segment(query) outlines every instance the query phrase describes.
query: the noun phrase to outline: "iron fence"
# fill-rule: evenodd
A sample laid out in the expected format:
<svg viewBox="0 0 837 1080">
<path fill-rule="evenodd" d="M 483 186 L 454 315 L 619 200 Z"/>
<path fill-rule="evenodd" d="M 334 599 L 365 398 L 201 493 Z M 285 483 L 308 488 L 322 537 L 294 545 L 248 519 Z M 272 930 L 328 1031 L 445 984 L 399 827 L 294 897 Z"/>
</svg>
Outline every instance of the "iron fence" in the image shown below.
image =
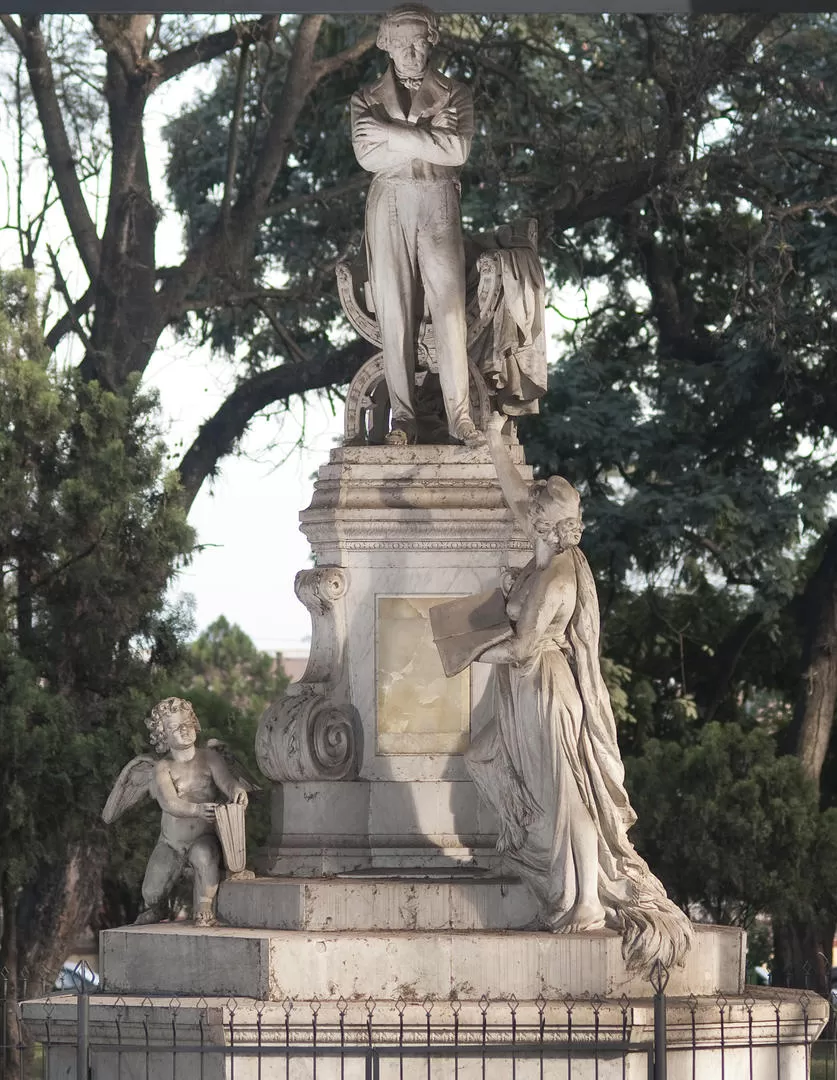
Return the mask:
<svg viewBox="0 0 837 1080">
<path fill-rule="evenodd" d="M 351 999 L 278 1002 L 228 999 L 124 998 L 102 993 L 59 993 L 23 982 L 16 1001 L 4 979 L 0 1080 L 53 1080 L 60 1076 L 91 1080 L 375 1080 L 493 1080 L 508 1077 L 514 1080 L 665 1080 L 673 1062 L 678 1078 L 722 1080 L 837 1080 L 837 1016 L 833 1008 L 824 1032 L 818 1039 L 825 1003 L 810 992 L 752 988 L 743 997 L 667 998 L 665 972 L 657 971 L 647 999 L 560 996 L 519 1003 L 515 997 L 385 1002 Z"/>
</svg>

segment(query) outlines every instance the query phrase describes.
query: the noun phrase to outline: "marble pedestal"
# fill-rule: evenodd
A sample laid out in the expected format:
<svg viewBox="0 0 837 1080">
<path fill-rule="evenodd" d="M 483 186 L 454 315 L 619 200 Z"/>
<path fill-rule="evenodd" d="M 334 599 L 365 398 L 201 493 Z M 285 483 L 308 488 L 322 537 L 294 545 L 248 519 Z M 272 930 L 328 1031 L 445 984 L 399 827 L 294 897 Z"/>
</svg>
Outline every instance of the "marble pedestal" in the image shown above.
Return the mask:
<svg viewBox="0 0 837 1080">
<path fill-rule="evenodd" d="M 365 868 L 473 866 L 497 870 L 495 819 L 480 803 L 461 759 L 470 739 L 489 720 L 493 687 L 491 666 L 479 664 L 451 679 L 445 677 L 430 631 L 428 609 L 435 603 L 497 587 L 504 567 L 522 565 L 531 552 L 504 503 L 489 452 L 456 446 L 338 447 L 319 472 L 311 505 L 301 513 L 301 527 L 310 542 L 317 566 L 297 574 L 296 592 L 312 616 L 312 650 L 306 674 L 262 718 L 256 743 L 260 769 L 278 785 L 272 794 L 272 837 L 258 860 L 259 871 L 273 875 L 323 875 Z M 532 478 L 519 445 L 510 447 L 524 479 Z"/>
<path fill-rule="evenodd" d="M 647 981 L 625 973 L 618 935 L 606 932 L 570 935 L 500 931 L 435 930 L 347 931 L 223 927 L 211 931 L 173 924 L 106 931 L 101 938 L 103 992 L 90 999 L 91 1080 L 162 1080 L 176 1075 L 177 1080 L 353 1080 L 372 1075 L 413 1080 L 448 1078 L 571 1076 L 575 1080 L 648 1080 L 654 1034 L 654 1006 Z M 827 1020 L 828 1003 L 810 994 L 743 987 L 744 934 L 732 928 L 700 927 L 685 967 L 672 973 L 666 1005 L 668 1080 L 716 1080 L 721 1076 L 754 1080 L 807 1080 L 812 1044 Z M 76 1073 L 77 1008 L 73 997 L 23 1003 L 22 1014 L 30 1038 L 49 1042 L 45 1080 L 80 1080 Z M 290 880 L 249 884 L 238 898 L 227 884 L 225 906 L 260 903 L 251 893 L 273 888 L 309 888 L 308 882 Z M 303 924 L 316 922 L 323 902 L 313 897 L 293 918 Z M 293 1048 L 296 1056 L 260 1054 L 259 1048 Z M 273 904 L 265 920 L 277 918 Z"/>
<path fill-rule="evenodd" d="M 353 1000 L 397 1001 L 507 999 L 512 996 L 521 1001 L 585 996 L 643 998 L 652 992 L 647 978 L 625 971 L 619 934 L 609 931 L 561 935 L 525 931 L 440 928 L 430 930 L 394 929 L 318 929 L 304 924 L 318 922 L 313 903 L 294 929 L 220 927 L 209 933 L 188 925 L 171 924 L 104 931 L 101 938 L 101 975 L 106 992 L 179 996 L 197 993 L 272 1001 Z M 743 994 L 744 934 L 732 927 L 697 927 L 695 942 L 684 967 L 672 971 L 668 990 L 673 996 Z M 406 908 L 404 922 L 413 922 Z"/>
</svg>

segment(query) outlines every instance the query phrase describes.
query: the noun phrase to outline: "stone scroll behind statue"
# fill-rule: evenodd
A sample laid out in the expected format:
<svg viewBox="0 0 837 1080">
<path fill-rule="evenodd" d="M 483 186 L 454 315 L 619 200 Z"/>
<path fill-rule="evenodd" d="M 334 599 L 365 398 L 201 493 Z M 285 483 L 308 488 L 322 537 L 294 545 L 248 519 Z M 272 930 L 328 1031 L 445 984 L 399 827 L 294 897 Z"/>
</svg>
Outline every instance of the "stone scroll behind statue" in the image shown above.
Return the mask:
<svg viewBox="0 0 837 1080">
<path fill-rule="evenodd" d="M 505 609 L 513 634 L 481 651 L 477 661 L 496 665 L 494 718 L 474 740 L 465 755 L 467 768 L 481 794 L 501 819 L 497 847 L 532 890 L 539 903 L 538 927 L 556 932 L 585 932 L 607 927 L 622 932 L 624 958 L 629 969 L 649 972 L 658 960 L 668 969 L 683 962 L 692 940 L 690 920 L 667 898 L 664 888 L 636 852 L 627 835 L 636 818 L 628 798 L 611 705 L 599 665 L 599 613 L 594 580 L 578 544 L 582 529 L 578 492 L 562 477 L 526 484 L 512 464 L 500 433 L 504 418 L 497 416 L 489 427 L 489 445 L 507 504 L 533 540 L 534 557 L 506 586 Z"/>
<path fill-rule="evenodd" d="M 233 756 L 219 742 L 212 740 L 205 749 L 195 746 L 200 725 L 190 701 L 174 697 L 157 703 L 146 723 L 159 758 L 142 754 L 128 763 L 119 775 L 102 813 L 103 820 L 109 825 L 148 795 L 157 801 L 162 811 L 160 835 L 148 863 L 141 890 L 145 907 L 136 921 L 141 924 L 157 921 L 163 917 L 165 902 L 187 866 L 192 868 L 194 879 L 193 908 L 196 925 L 206 926 L 215 924 L 215 904 L 223 862 L 233 877 L 251 876 L 245 870 L 244 816 L 250 791 L 257 789 Z"/>
</svg>

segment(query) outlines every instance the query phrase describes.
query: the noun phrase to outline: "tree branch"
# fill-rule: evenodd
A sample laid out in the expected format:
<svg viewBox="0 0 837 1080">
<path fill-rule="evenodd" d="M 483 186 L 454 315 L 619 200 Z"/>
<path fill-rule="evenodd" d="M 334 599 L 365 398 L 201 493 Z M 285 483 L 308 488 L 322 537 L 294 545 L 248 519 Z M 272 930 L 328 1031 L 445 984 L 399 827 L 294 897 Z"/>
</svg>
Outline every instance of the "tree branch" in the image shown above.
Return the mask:
<svg viewBox="0 0 837 1080">
<path fill-rule="evenodd" d="M 128 38 L 114 22 L 111 16 L 103 14 L 90 14 L 89 18 L 95 32 L 104 47 L 105 51 L 111 53 L 117 57 L 127 78 L 131 79 L 136 74 L 138 57 Z"/>
<path fill-rule="evenodd" d="M 244 42 L 253 43 L 265 40 L 272 40 L 275 36 L 280 16 L 264 14 L 257 20 L 235 24 L 227 30 L 207 35 L 195 42 L 174 51 L 154 62 L 154 83 L 158 85 L 181 74 L 197 64 L 206 62 L 224 54 Z"/>
<path fill-rule="evenodd" d="M 713 721 L 722 702 L 729 691 L 739 661 L 752 636 L 761 625 L 764 617 L 762 612 L 753 611 L 746 614 L 726 636 L 716 650 L 713 665 L 713 678 L 710 692 L 706 695 L 706 704 L 703 714 L 705 724 Z"/>
<path fill-rule="evenodd" d="M 240 127 L 247 76 L 249 65 L 249 43 L 245 42 L 241 46 L 232 119 L 230 125 L 226 171 L 221 213 L 224 221 L 228 221 L 237 164 Z"/>
<path fill-rule="evenodd" d="M 47 250 L 55 277 L 55 283 L 67 306 L 67 315 L 70 321 L 70 325 L 80 339 L 86 350 L 90 348 L 90 341 L 79 320 L 65 279 L 61 271 L 56 254 L 48 244 Z"/>
<path fill-rule="evenodd" d="M 52 67 L 40 27 L 40 16 L 26 16 L 22 17 L 23 53 L 26 60 L 30 82 L 44 136 L 48 157 L 61 199 L 63 209 L 81 260 L 91 281 L 98 276 L 100 257 L 100 241 L 81 188 L 75 166 L 75 162 L 58 100 Z"/>
<path fill-rule="evenodd" d="M 274 203 L 268 204 L 262 212 L 262 217 L 266 218 L 271 217 L 315 203 L 324 203 L 351 193 L 364 191 L 368 186 L 372 178 L 368 172 L 361 172 L 342 183 L 303 194 L 292 196 Z"/>
<path fill-rule="evenodd" d="M 77 302 L 68 306 L 68 310 L 57 320 L 45 337 L 45 344 L 50 351 L 54 352 L 61 340 L 77 325 L 81 316 L 89 310 L 95 298 L 95 288 L 91 285 Z"/>
<path fill-rule="evenodd" d="M 742 576 L 738 573 L 726 557 L 720 545 L 709 538 L 700 534 L 689 528 L 683 528 L 683 535 L 713 556 L 724 575 L 728 585 L 735 586 L 747 586 L 754 587 L 758 586 L 759 582 L 757 575 Z"/>
<path fill-rule="evenodd" d="M 598 191 L 585 196 L 573 204 L 557 208 L 552 215 L 552 225 L 555 230 L 562 231 L 577 227 L 598 217 L 613 217 L 671 176 L 673 171 L 669 162 L 658 158 L 651 158 L 637 166 L 632 177 L 603 191 Z"/>
<path fill-rule="evenodd" d="M 251 254 L 257 229 L 278 174 L 287 160 L 292 134 L 300 113 L 315 83 L 313 76 L 315 46 L 324 15 L 307 15 L 301 20 L 291 54 L 282 90 L 266 134 L 261 152 L 248 183 L 243 184 L 230 215 L 231 228 L 227 228 L 221 218 L 189 252 L 178 270 L 169 276 L 159 294 L 166 323 L 191 306 L 190 296 L 213 269 L 222 269 L 228 282 L 235 282 L 238 269 L 246 266 Z"/>
<path fill-rule="evenodd" d="M 311 90 L 316 84 L 314 50 L 325 15 L 305 15 L 299 25 L 281 93 L 265 136 L 262 149 L 254 169 L 251 183 L 239 198 L 236 206 L 239 216 L 249 217 L 253 211 L 260 216 L 272 190 L 277 176 L 286 161 L 291 136 L 300 112 Z"/>
<path fill-rule="evenodd" d="M 14 20 L 10 14 L 0 13 L 0 21 L 14 41 L 21 54 L 25 55 L 26 49 L 26 39 L 23 31 Z"/>
<path fill-rule="evenodd" d="M 360 58 L 371 48 L 376 44 L 377 30 L 361 38 L 353 45 L 332 56 L 319 60 L 314 66 L 312 77 L 315 84 L 325 77 Z"/>
<path fill-rule="evenodd" d="M 181 497 L 186 510 L 190 508 L 204 480 L 215 472 L 219 460 L 231 451 L 246 430 L 255 415 L 274 402 L 286 400 L 292 396 L 348 382 L 368 357 L 368 346 L 358 340 L 320 360 L 313 360 L 303 364 L 284 364 L 253 376 L 240 384 L 219 408 L 215 415 L 202 425 L 196 438 L 180 463 L 179 470 L 182 488 Z"/>
</svg>

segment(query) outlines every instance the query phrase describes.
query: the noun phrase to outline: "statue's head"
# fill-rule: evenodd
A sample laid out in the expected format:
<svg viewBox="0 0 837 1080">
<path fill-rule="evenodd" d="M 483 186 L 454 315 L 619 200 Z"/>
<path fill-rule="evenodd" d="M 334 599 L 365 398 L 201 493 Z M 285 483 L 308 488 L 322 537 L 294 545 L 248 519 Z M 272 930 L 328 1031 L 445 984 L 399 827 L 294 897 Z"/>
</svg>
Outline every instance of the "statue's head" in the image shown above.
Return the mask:
<svg viewBox="0 0 837 1080">
<path fill-rule="evenodd" d="M 385 14 L 381 22 L 376 45 L 390 56 L 398 76 L 406 78 L 422 77 L 427 68 L 433 47 L 439 39 L 438 17 L 431 9 L 419 4 L 404 4 L 392 9 Z"/>
<path fill-rule="evenodd" d="M 529 494 L 528 515 L 531 526 L 535 535 L 558 550 L 564 550 L 579 543 L 583 529 L 581 518 L 580 496 L 576 489 L 563 477 L 552 476 L 544 481 L 537 481 L 531 486 Z"/>
<path fill-rule="evenodd" d="M 164 754 L 173 748 L 185 747 L 194 744 L 197 733 L 202 729 L 191 702 L 177 697 L 170 697 L 160 702 L 152 708 L 150 716 L 146 721 L 153 747 L 159 754 Z"/>
</svg>

